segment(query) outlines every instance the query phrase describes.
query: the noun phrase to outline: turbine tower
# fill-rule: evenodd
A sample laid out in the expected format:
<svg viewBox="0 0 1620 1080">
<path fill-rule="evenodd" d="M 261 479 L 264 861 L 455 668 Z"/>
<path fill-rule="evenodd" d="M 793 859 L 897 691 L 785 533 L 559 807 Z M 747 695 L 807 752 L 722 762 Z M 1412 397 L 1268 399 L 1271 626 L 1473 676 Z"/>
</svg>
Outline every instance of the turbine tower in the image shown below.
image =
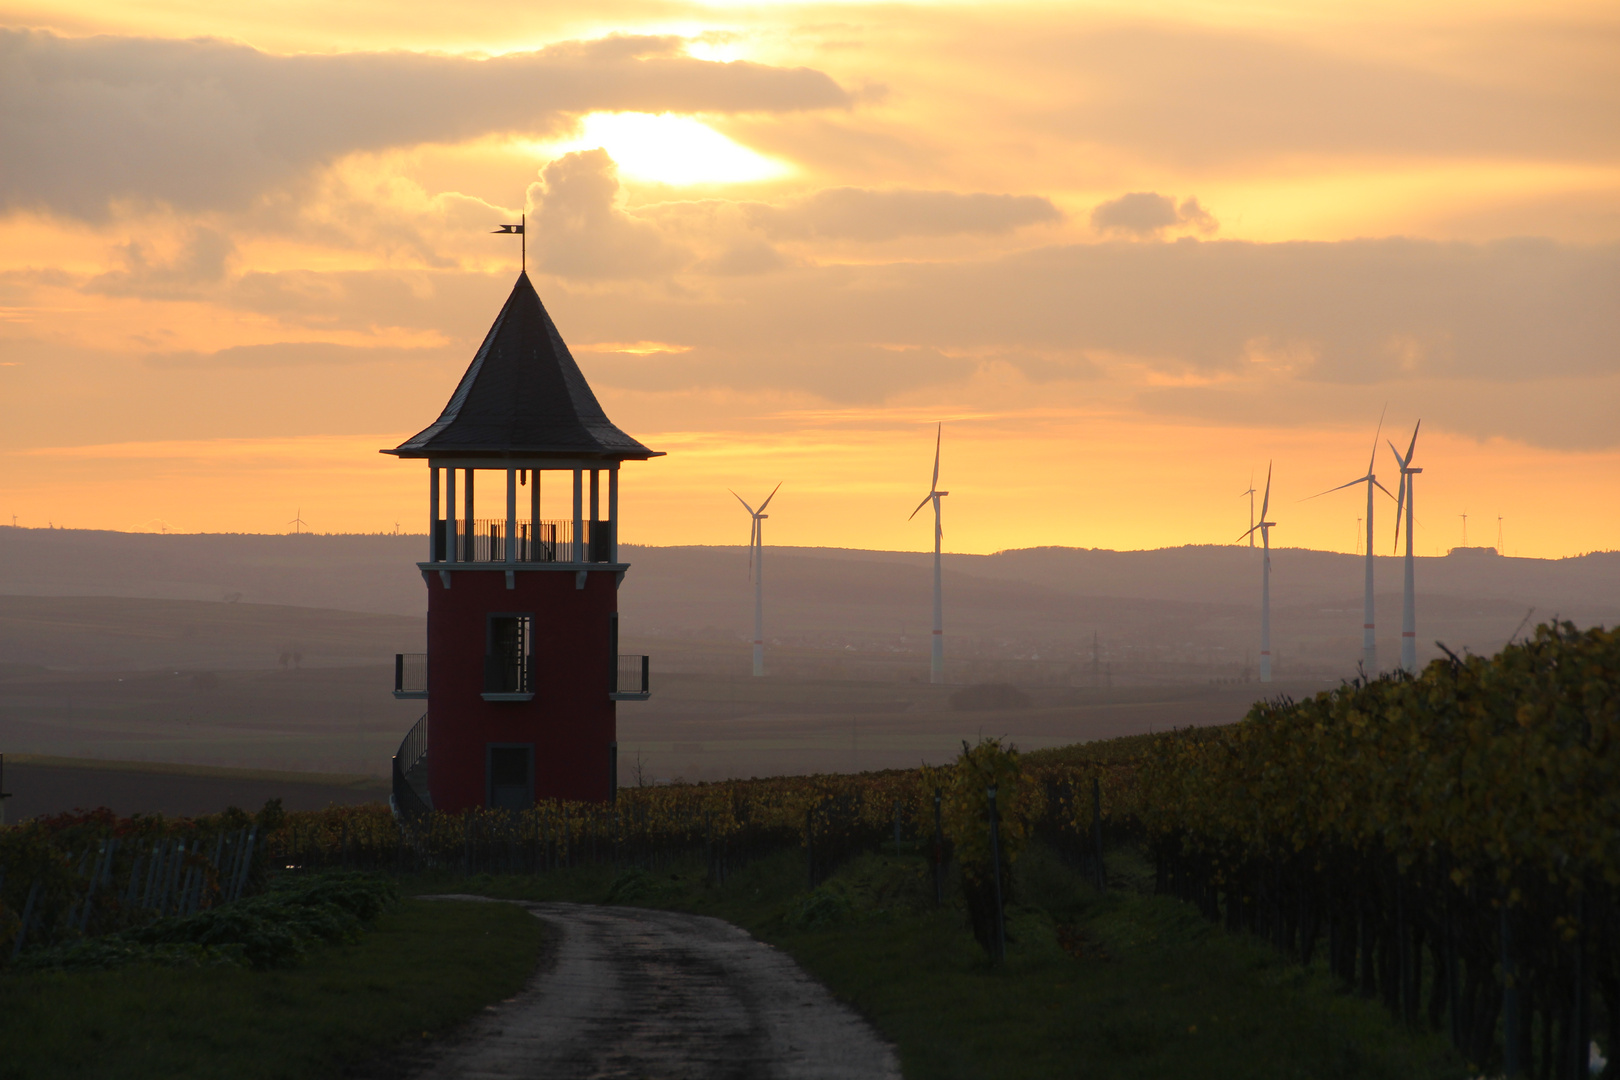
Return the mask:
<svg viewBox="0 0 1620 1080">
<path fill-rule="evenodd" d="M 1403 457 L 1391 441 L 1389 446 L 1401 470 L 1402 478 L 1399 490 L 1396 527 L 1396 546 L 1398 550 L 1402 508 L 1405 512 L 1406 541 L 1401 648 L 1401 666 L 1409 673 L 1416 673 L 1414 553 L 1413 538 L 1414 508 L 1414 479 L 1423 469 L 1410 467 L 1415 451 L 1415 443 L 1421 423 L 1420 419 L 1415 427 L 1408 450 Z"/>
<path fill-rule="evenodd" d="M 733 491 L 732 493 L 751 515 L 750 555 L 750 570 L 755 586 L 754 636 L 753 641 L 753 676 L 760 677 L 764 675 L 763 637 L 763 600 L 762 596 L 763 558 L 762 523 L 768 516 L 765 511 L 780 486 L 780 481 L 757 511 L 752 508 Z"/>
<path fill-rule="evenodd" d="M 935 521 L 934 546 L 933 617 L 930 681 L 936 685 L 944 682 L 941 551 L 942 532 L 940 499 L 947 496 L 950 492 L 938 490 L 940 455 L 940 445 L 942 437 L 942 423 L 936 431 L 936 452 L 930 491 L 907 519 L 912 520 L 919 511 L 931 501 L 933 505 Z"/>
<path fill-rule="evenodd" d="M 1383 491 L 1387 497 L 1390 493 L 1378 482 L 1373 470 L 1377 444 L 1383 418 L 1381 414 L 1366 472 L 1364 476 L 1323 492 L 1313 498 L 1364 483 L 1367 487 L 1367 506 L 1365 522 L 1366 536 L 1364 582 L 1363 670 L 1369 676 L 1377 674 L 1378 667 L 1375 631 L 1374 572 L 1374 490 Z"/>
<path fill-rule="evenodd" d="M 1276 524 L 1266 520 L 1269 504 L 1269 491 L 1271 480 L 1271 465 L 1268 461 L 1268 472 L 1259 522 L 1252 526 L 1249 531 L 1238 538 L 1238 543 L 1258 530 L 1261 534 L 1263 551 L 1260 674 L 1260 682 L 1269 683 L 1272 677 L 1272 665 L 1270 637 L 1269 584 L 1269 528 Z"/>
</svg>

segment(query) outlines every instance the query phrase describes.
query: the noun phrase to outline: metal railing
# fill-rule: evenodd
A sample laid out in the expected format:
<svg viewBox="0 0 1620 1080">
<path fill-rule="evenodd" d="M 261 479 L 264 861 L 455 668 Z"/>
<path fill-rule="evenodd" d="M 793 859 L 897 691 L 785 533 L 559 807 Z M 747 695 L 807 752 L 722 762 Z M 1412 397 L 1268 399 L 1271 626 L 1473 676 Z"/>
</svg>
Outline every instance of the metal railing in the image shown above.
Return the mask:
<svg viewBox="0 0 1620 1080">
<path fill-rule="evenodd" d="M 618 697 L 647 697 L 650 693 L 650 656 L 643 655 L 619 654 L 616 659 L 610 693 Z"/>
<path fill-rule="evenodd" d="M 395 654 L 395 683 L 393 693 L 396 698 L 425 698 L 428 692 L 427 673 L 427 653 L 419 654 Z"/>
<path fill-rule="evenodd" d="M 396 813 L 406 817 L 418 817 L 431 813 L 431 804 L 421 796 L 411 782 L 413 772 L 425 780 L 427 756 L 428 717 L 425 713 L 406 735 L 392 761 L 392 801 Z"/>
<path fill-rule="evenodd" d="M 503 519 L 458 520 L 456 530 L 446 521 L 441 521 L 441 537 L 435 553 L 440 561 L 490 563 L 505 562 L 507 555 L 507 521 Z M 515 561 L 523 563 L 568 563 L 576 560 L 573 545 L 575 523 L 571 520 L 517 521 Z M 585 540 L 583 558 L 585 562 L 605 562 L 611 560 L 613 523 L 606 521 L 585 521 Z"/>
<path fill-rule="evenodd" d="M 517 523 L 515 562 L 572 562 L 571 540 L 573 523 L 569 521 L 521 522 Z M 507 557 L 506 519 L 478 519 L 471 522 L 471 536 L 464 538 L 463 555 L 464 561 L 481 562 L 505 562 Z"/>
</svg>

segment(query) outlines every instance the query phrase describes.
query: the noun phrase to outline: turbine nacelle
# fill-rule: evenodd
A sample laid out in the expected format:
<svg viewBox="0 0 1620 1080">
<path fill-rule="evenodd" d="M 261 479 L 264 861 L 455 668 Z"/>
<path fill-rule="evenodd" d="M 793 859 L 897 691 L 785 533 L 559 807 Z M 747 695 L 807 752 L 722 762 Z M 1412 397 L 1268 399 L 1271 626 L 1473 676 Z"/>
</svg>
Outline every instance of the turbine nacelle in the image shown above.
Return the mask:
<svg viewBox="0 0 1620 1080">
<path fill-rule="evenodd" d="M 1276 523 L 1266 521 L 1265 517 L 1269 510 L 1269 493 L 1271 482 L 1272 466 L 1269 461 L 1264 497 L 1260 514 L 1261 520 L 1244 533 L 1240 535 L 1234 543 L 1238 543 L 1249 537 L 1258 530 L 1262 532 L 1262 536 L 1266 536 L 1270 527 L 1274 527 Z"/>
<path fill-rule="evenodd" d="M 762 546 L 762 521 L 768 519 L 769 515 L 764 512 L 782 485 L 780 481 L 763 502 L 757 511 L 753 508 L 734 491 L 729 491 L 751 516 L 751 528 L 749 544 L 749 572 L 751 578 L 753 571 L 754 553 L 757 548 Z"/>
</svg>

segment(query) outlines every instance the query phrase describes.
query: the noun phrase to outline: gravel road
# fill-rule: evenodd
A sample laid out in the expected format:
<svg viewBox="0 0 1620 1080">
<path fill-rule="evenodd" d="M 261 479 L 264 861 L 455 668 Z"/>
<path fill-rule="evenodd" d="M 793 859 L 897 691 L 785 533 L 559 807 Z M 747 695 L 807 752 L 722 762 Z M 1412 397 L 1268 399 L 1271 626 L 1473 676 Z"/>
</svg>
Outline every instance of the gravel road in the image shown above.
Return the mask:
<svg viewBox="0 0 1620 1080">
<path fill-rule="evenodd" d="M 781 953 L 722 920 L 683 913 L 562 903 L 527 903 L 523 906 L 559 931 L 551 957 L 519 996 L 488 1010 L 463 1033 L 432 1048 L 410 1076 L 438 1080 L 620 1078 L 643 1080 L 874 1080 L 900 1077 L 896 1055 L 868 1024 Z"/>
</svg>

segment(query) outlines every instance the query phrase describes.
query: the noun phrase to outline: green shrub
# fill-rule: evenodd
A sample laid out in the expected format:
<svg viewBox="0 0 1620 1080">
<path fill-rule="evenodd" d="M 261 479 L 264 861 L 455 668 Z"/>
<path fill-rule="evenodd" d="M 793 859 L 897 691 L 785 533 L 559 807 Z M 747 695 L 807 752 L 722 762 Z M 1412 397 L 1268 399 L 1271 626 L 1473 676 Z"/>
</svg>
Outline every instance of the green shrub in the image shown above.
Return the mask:
<svg viewBox="0 0 1620 1080">
<path fill-rule="evenodd" d="M 353 942 L 397 899 L 397 888 L 390 879 L 351 872 L 332 872 L 280 880 L 262 895 L 188 915 L 165 918 L 139 928 L 91 940 L 73 942 L 25 953 L 16 966 L 23 970 L 104 968 L 136 963 L 187 967 L 234 963 L 261 969 L 293 966 L 303 960 L 313 946 Z"/>
</svg>

